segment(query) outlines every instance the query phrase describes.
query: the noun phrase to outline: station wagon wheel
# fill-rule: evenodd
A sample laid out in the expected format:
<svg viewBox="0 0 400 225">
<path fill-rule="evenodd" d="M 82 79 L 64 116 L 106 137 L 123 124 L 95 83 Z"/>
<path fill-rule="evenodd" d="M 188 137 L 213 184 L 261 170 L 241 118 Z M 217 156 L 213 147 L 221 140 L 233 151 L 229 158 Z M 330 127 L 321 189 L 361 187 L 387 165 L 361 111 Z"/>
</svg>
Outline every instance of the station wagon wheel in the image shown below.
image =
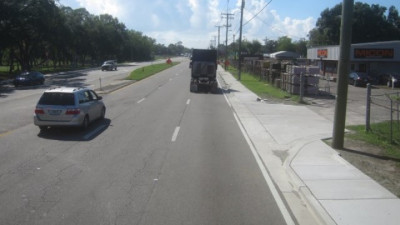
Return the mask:
<svg viewBox="0 0 400 225">
<path fill-rule="evenodd" d="M 101 119 L 102 121 L 105 117 L 105 113 L 106 109 L 103 107 L 101 111 L 100 121 Z"/>
<path fill-rule="evenodd" d="M 89 124 L 89 117 L 87 116 L 86 115 L 82 123 L 81 128 L 82 130 L 86 130 L 88 128 Z"/>
</svg>

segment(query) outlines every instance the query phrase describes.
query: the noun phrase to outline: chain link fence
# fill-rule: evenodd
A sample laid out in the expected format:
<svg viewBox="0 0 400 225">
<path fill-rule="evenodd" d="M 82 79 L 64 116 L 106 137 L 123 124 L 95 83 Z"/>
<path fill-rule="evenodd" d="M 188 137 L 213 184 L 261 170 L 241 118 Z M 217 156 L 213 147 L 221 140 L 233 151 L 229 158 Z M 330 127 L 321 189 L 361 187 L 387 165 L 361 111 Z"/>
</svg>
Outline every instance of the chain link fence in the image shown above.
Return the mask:
<svg viewBox="0 0 400 225">
<path fill-rule="evenodd" d="M 384 135 L 384 138 L 390 140 L 390 143 L 394 143 L 400 139 L 400 91 L 392 91 L 384 93 L 376 91 L 369 85 L 367 87 L 366 119 L 366 130 L 373 132 L 378 135 Z"/>
</svg>

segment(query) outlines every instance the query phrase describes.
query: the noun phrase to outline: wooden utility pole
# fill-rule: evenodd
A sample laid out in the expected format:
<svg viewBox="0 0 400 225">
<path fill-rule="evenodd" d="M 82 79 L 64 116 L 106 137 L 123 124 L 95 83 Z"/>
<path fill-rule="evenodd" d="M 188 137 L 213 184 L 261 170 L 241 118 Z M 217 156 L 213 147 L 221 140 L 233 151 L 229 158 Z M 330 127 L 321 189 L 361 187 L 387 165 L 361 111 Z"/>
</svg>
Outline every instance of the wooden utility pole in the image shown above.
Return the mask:
<svg viewBox="0 0 400 225">
<path fill-rule="evenodd" d="M 242 32 L 243 16 L 243 10 L 245 6 L 245 0 L 242 0 L 241 9 L 240 27 L 239 42 L 239 55 L 238 59 L 239 57 L 238 63 L 239 61 L 238 68 L 238 80 L 241 80 L 241 62 L 242 58 L 241 57 L 242 53 L 241 55 L 242 41 Z"/>
<path fill-rule="evenodd" d="M 228 12 L 224 14 L 222 14 L 222 18 L 226 17 L 226 26 L 225 24 L 226 29 L 226 33 L 225 50 L 225 71 L 227 68 L 226 63 L 228 59 L 228 35 L 229 27 L 231 27 L 230 23 L 229 25 L 229 20 L 232 19 L 234 14 L 228 13 Z"/>
<path fill-rule="evenodd" d="M 219 26 L 215 26 L 218 28 L 218 47 L 220 44 L 220 28 L 224 26 L 217 25 Z"/>
<path fill-rule="evenodd" d="M 346 116 L 347 99 L 348 89 L 348 75 L 350 71 L 351 40 L 352 34 L 352 20 L 353 14 L 354 0 L 343 0 L 342 9 L 341 31 L 340 38 L 340 54 L 338 72 L 337 95 L 336 100 L 334 120 L 333 133 L 332 147 L 336 149 L 343 149 L 344 145 L 344 136 Z"/>
</svg>

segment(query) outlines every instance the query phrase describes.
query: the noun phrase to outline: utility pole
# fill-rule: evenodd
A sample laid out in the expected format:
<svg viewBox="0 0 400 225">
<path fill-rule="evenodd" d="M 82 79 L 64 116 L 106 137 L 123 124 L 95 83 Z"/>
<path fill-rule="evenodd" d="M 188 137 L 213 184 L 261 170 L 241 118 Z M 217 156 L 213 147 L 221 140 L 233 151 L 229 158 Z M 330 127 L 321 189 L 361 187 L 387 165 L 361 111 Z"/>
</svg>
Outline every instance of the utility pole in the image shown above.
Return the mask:
<svg viewBox="0 0 400 225">
<path fill-rule="evenodd" d="M 224 26 L 217 25 L 219 26 L 215 26 L 218 28 L 218 36 L 217 51 L 217 57 L 219 61 L 219 53 L 220 39 L 220 28 Z"/>
<path fill-rule="evenodd" d="M 243 10 L 245 6 L 245 0 L 242 0 L 241 9 L 240 27 L 239 42 L 239 56 L 238 73 L 238 79 L 240 82 L 241 78 L 241 62 L 242 58 L 241 56 L 242 40 L 242 32 L 243 16 Z"/>
<path fill-rule="evenodd" d="M 343 0 L 342 9 L 342 13 L 340 41 L 340 54 L 338 72 L 337 95 L 336 100 L 334 120 L 333 133 L 332 147 L 336 149 L 343 149 L 344 143 L 344 136 L 346 113 L 347 102 L 348 86 L 348 75 L 350 71 L 350 57 L 351 51 L 352 23 L 354 0 Z"/>
<path fill-rule="evenodd" d="M 232 19 L 234 14 L 228 13 L 228 12 L 224 14 L 221 14 L 223 19 L 225 16 L 226 20 L 226 26 L 225 24 L 226 29 L 226 33 L 225 50 L 225 61 L 226 63 L 228 59 L 228 33 L 229 27 L 231 27 L 230 23 L 229 25 L 229 20 Z M 225 62 L 225 70 L 226 68 L 227 70 L 226 64 Z"/>
</svg>

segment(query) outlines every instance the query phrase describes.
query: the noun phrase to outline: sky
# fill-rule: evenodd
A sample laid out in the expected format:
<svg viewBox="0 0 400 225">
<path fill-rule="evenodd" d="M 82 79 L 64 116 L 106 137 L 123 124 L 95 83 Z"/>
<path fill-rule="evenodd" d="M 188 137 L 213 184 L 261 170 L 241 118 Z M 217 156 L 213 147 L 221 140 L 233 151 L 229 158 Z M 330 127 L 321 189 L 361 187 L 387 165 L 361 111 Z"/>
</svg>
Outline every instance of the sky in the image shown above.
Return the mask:
<svg viewBox="0 0 400 225">
<path fill-rule="evenodd" d="M 226 39 L 226 18 L 222 15 L 229 14 L 228 44 L 239 38 L 240 18 L 240 7 L 242 0 L 58 0 L 59 4 L 73 8 L 85 8 L 93 15 L 109 14 L 115 17 L 129 29 L 141 32 L 145 35 L 155 39 L 157 43 L 167 45 L 181 42 L 187 48 L 207 48 L 211 45 L 218 42 L 218 26 L 225 26 L 220 28 L 220 44 L 224 44 Z M 288 36 L 294 41 L 307 37 L 310 30 L 314 28 L 317 20 L 323 10 L 334 7 L 343 0 L 245 0 L 245 5 L 243 17 L 243 39 L 250 41 L 257 40 L 264 44 L 264 39 L 275 40 L 283 36 Z M 362 0 L 361 2 L 372 4 L 378 4 L 387 8 L 393 5 L 400 11 L 400 0 Z"/>
</svg>

